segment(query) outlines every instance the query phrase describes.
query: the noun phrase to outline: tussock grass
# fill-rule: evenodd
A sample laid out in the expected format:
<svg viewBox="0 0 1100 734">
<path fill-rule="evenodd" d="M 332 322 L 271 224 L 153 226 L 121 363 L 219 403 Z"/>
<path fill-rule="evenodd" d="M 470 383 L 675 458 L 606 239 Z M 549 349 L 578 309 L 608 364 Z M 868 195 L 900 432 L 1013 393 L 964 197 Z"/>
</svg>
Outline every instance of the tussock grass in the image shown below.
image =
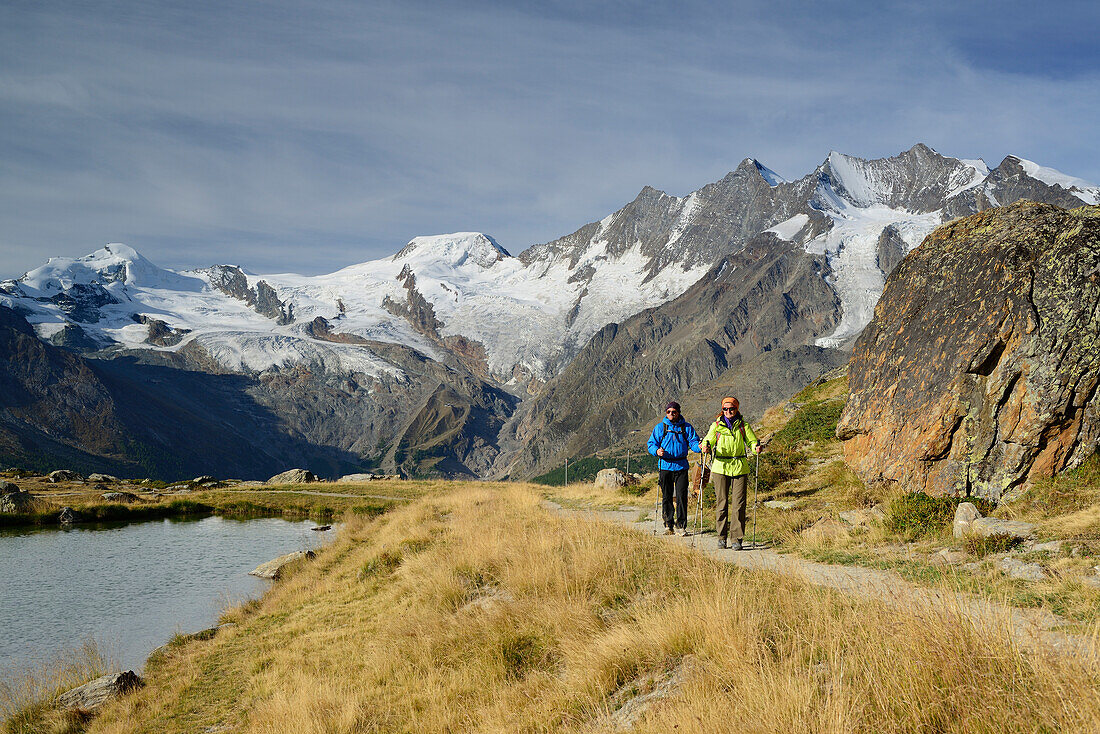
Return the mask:
<svg viewBox="0 0 1100 734">
<path fill-rule="evenodd" d="M 617 709 L 665 685 L 636 721 L 637 732 L 726 731 L 733 720 L 743 732 L 962 731 L 1100 731 L 1099 671 L 1062 658 L 1023 655 L 999 629 L 976 630 L 951 613 L 930 614 L 861 602 L 786 578 L 742 572 L 698 554 L 603 522 L 547 514 L 534 487 L 520 485 L 470 486 L 434 494 L 375 519 L 349 515 L 340 538 L 273 588 L 260 602 L 228 612 L 238 626 L 170 650 L 146 670 L 148 685 L 107 709 L 89 732 L 193 732 L 213 727 L 240 732 L 327 732 L 604 731 L 612 727 Z"/>
<path fill-rule="evenodd" d="M 88 640 L 77 648 L 43 662 L 38 666 L 11 677 L 0 679 L 0 719 L 3 723 L 3 734 L 65 734 L 82 731 L 87 721 L 86 716 L 54 711 L 54 703 L 61 694 L 95 678 L 119 670 L 112 656 L 98 643 Z"/>
</svg>

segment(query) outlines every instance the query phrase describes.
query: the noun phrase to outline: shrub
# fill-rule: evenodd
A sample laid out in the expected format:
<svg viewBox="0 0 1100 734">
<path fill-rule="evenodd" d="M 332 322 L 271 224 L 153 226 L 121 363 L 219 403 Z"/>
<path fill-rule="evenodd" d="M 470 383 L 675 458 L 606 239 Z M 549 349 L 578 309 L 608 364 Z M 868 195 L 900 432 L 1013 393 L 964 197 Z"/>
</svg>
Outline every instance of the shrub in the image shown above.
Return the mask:
<svg viewBox="0 0 1100 734">
<path fill-rule="evenodd" d="M 1007 551 L 1021 542 L 1021 538 L 1005 533 L 999 533 L 987 536 L 983 536 L 974 534 L 968 535 L 963 539 L 963 545 L 966 551 L 982 559 L 988 555 Z"/>
<path fill-rule="evenodd" d="M 836 427 L 845 404 L 838 401 L 810 402 L 798 409 L 785 426 L 776 433 L 773 441 L 789 444 L 797 444 L 804 441 L 824 441 L 835 440 Z"/>
</svg>

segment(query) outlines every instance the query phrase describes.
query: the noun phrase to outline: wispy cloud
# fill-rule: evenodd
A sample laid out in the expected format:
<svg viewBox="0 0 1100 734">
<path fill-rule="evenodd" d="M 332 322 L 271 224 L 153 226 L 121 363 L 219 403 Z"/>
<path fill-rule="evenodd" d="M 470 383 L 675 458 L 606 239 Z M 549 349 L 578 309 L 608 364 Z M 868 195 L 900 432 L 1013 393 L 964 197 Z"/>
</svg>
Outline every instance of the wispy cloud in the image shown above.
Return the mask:
<svg viewBox="0 0 1100 734">
<path fill-rule="evenodd" d="M 722 176 L 746 156 L 755 156 L 788 177 L 804 175 L 834 149 L 866 157 L 893 154 L 921 140 L 950 155 L 984 156 L 993 164 L 1011 152 L 1095 181 L 1100 179 L 1100 154 L 1093 145 L 1100 108 L 1100 52 L 1081 29 L 1097 27 L 1098 11 L 1076 2 L 1059 26 L 1050 8 L 1002 2 L 988 36 L 975 30 L 981 6 L 956 3 L 873 4 L 768 2 L 714 3 L 523 3 L 437 4 L 410 1 L 399 3 L 9 3 L 0 9 L 0 275 L 15 275 L 52 254 L 80 255 L 108 241 L 125 241 L 163 265 L 186 268 L 231 260 L 258 271 L 319 272 L 391 253 L 416 234 L 469 230 L 488 231 L 513 252 L 570 231 L 624 204 L 646 183 L 680 195 Z M 1056 45 L 1054 30 L 1065 26 L 1066 47 Z"/>
</svg>

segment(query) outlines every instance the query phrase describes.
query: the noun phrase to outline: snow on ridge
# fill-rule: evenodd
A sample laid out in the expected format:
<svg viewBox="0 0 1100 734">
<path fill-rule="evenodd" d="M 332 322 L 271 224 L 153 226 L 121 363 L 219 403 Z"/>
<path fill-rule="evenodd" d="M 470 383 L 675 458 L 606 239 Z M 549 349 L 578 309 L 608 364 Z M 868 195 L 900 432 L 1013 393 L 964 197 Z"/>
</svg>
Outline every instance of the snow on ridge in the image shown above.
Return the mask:
<svg viewBox="0 0 1100 734">
<path fill-rule="evenodd" d="M 787 241 L 792 241 L 794 237 L 804 228 L 809 221 L 808 214 L 800 213 L 784 221 L 765 231 L 766 232 L 775 234 L 778 238 Z"/>
<path fill-rule="evenodd" d="M 698 191 L 691 193 L 684 202 L 683 206 L 675 224 L 671 229 L 669 237 L 664 248 L 670 247 L 678 241 L 691 223 L 692 219 L 699 208 L 698 195 Z"/>
<path fill-rule="evenodd" d="M 817 346 L 840 347 L 860 333 L 871 319 L 885 283 L 885 277 L 878 263 L 877 245 L 885 227 L 893 224 L 910 251 L 914 248 L 943 220 L 940 211 L 923 214 L 915 214 L 882 206 L 860 208 L 850 207 L 842 214 L 831 214 L 834 226 L 804 245 L 807 252 L 825 255 L 832 270 L 830 282 L 841 302 L 841 320 L 833 332 L 814 341 Z"/>
<path fill-rule="evenodd" d="M 1017 159 L 1027 175 L 1051 186 L 1057 185 L 1067 190 L 1087 204 L 1092 205 L 1100 204 L 1100 187 L 1081 178 L 1070 176 L 1052 168 L 1042 166 L 1032 161 L 1013 156 Z"/>
<path fill-rule="evenodd" d="M 756 159 L 752 159 L 752 162 L 766 182 L 772 187 L 789 182 L 771 169 L 766 166 Z"/>
</svg>

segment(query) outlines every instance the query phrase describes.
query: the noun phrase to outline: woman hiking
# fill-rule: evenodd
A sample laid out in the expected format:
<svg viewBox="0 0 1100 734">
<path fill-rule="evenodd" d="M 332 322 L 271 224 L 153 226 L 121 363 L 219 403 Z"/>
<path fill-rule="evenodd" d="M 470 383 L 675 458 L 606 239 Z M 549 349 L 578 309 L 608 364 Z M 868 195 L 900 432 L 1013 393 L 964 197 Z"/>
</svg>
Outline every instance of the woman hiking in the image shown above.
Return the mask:
<svg viewBox="0 0 1100 734">
<path fill-rule="evenodd" d="M 661 490 L 663 520 L 666 527 L 666 535 L 673 535 L 677 527 L 683 536 L 688 534 L 686 525 L 687 521 L 688 451 L 700 452 L 700 443 L 696 430 L 681 416 L 679 403 L 671 400 L 666 407 L 666 417 L 654 428 L 647 445 L 649 453 L 658 458 L 659 477 L 658 484 Z M 675 498 L 675 514 L 673 507 Z"/>
<path fill-rule="evenodd" d="M 729 532 L 729 512 L 731 504 L 736 507 L 737 523 L 733 529 L 732 548 L 741 551 L 746 522 L 747 498 L 747 480 L 749 472 L 748 451 L 759 454 L 760 446 L 756 436 L 739 412 L 739 403 L 735 397 L 723 397 L 721 408 L 702 442 L 704 451 L 713 446 L 714 457 L 711 469 L 711 475 L 716 492 L 716 525 L 719 549 L 726 549 Z"/>
</svg>

